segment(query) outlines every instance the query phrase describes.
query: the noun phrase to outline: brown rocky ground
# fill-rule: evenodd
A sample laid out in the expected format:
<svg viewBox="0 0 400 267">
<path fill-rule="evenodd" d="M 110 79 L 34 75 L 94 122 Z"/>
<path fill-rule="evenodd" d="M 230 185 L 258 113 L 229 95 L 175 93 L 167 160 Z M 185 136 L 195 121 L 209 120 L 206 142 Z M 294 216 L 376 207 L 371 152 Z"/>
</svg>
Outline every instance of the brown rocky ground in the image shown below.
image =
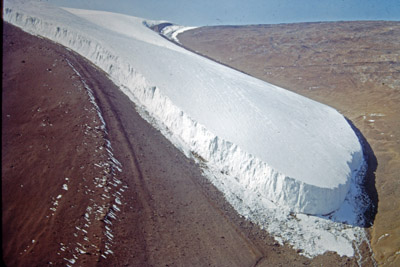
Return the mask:
<svg viewBox="0 0 400 267">
<path fill-rule="evenodd" d="M 104 232 L 105 226 L 103 221 L 115 199 L 115 188 L 105 191 L 114 177 L 109 167 L 101 165 L 109 162 L 109 156 L 106 151 L 105 132 L 101 130 L 101 122 L 80 78 L 67 63 L 68 51 L 48 41 L 31 36 L 5 23 L 3 30 L 2 115 L 2 243 L 3 259 L 7 266 L 29 266 L 64 265 L 70 261 L 77 260 L 71 255 L 79 255 L 79 264 L 99 260 L 108 242 Z M 106 178 L 107 182 L 102 187 L 96 177 Z"/>
<path fill-rule="evenodd" d="M 159 133 L 138 115 L 132 102 L 109 80 L 105 74 L 77 55 L 49 41 L 29 35 L 10 25 L 3 23 L 2 122 L 2 243 L 3 261 L 9 266 L 73 265 L 78 266 L 300 266 L 355 266 L 356 259 L 342 258 L 332 252 L 309 260 L 288 247 L 279 245 L 264 231 L 240 217 L 224 199 L 222 195 L 204 178 L 195 163 L 184 156 Z M 85 90 L 85 85 L 91 88 L 107 126 L 107 132 L 102 129 L 98 113 Z M 112 143 L 114 156 L 122 163 L 122 173 L 110 167 L 110 155 L 106 150 L 108 140 Z M 368 252 L 364 247 L 365 264 L 370 264 Z M 79 72 L 80 76 L 73 70 L 70 64 Z"/>
<path fill-rule="evenodd" d="M 338 22 L 334 23 L 309 23 L 274 25 L 236 26 L 204 27 L 185 32 L 179 35 L 180 42 L 189 49 L 251 75 L 334 107 L 351 121 L 360 130 L 372 149 L 369 153 L 369 166 L 368 179 L 370 194 L 377 206 L 377 213 L 373 209 L 370 214 L 373 225 L 370 229 L 372 247 L 376 261 L 381 265 L 400 266 L 400 109 L 400 22 Z"/>
</svg>

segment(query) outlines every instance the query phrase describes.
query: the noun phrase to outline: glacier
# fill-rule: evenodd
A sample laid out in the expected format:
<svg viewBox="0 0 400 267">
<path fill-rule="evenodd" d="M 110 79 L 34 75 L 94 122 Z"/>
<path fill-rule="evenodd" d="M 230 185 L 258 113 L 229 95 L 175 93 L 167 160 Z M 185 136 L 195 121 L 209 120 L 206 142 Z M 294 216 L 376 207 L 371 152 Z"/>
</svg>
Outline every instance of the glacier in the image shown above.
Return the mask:
<svg viewBox="0 0 400 267">
<path fill-rule="evenodd" d="M 146 27 L 143 19 L 129 16 L 101 11 L 70 9 L 61 9 L 44 5 L 39 9 L 30 6 L 30 2 L 19 6 L 19 11 L 5 5 L 4 19 L 34 34 L 46 37 L 74 50 L 88 59 L 108 73 L 112 79 L 139 102 L 151 116 L 164 125 L 194 154 L 199 156 L 209 164 L 237 179 L 244 189 L 261 194 L 271 201 L 292 211 L 310 214 L 327 214 L 338 209 L 343 202 L 348 191 L 352 177 L 357 174 L 363 163 L 362 148 L 356 135 L 344 117 L 334 109 L 226 67 L 192 53 L 167 41 Z"/>
<path fill-rule="evenodd" d="M 102 11 L 61 8 L 44 3 L 25 1 L 4 1 L 3 19 L 32 34 L 46 37 L 75 51 L 89 60 L 106 72 L 128 97 L 144 110 L 143 114 L 179 148 L 189 156 L 225 177 L 226 182 L 217 184 L 219 189 L 227 195 L 237 192 L 245 196 L 242 201 L 250 200 L 246 205 L 259 205 L 264 201 L 270 202 L 282 209 L 308 216 L 329 214 L 340 209 L 351 187 L 351 183 L 365 168 L 362 147 L 355 133 L 345 118 L 333 108 L 327 106 L 224 66 L 179 47 L 151 30 L 146 26 L 157 23 L 140 18 Z M 341 255 L 351 255 L 345 251 Z"/>
</svg>

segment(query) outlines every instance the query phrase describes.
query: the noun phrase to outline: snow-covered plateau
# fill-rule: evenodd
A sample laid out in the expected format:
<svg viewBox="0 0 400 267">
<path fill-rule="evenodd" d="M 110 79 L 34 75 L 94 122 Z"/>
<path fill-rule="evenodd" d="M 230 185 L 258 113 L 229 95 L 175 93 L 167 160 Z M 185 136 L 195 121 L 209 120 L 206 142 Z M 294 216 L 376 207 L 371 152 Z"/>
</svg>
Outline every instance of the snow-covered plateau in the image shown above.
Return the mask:
<svg viewBox="0 0 400 267">
<path fill-rule="evenodd" d="M 238 212 L 267 229 L 277 240 L 290 243 L 293 247 L 302 249 L 304 255 L 312 257 L 331 249 L 341 255 L 354 256 L 355 243 L 365 238 L 365 232 L 357 226 L 361 209 L 355 201 L 362 194 L 359 187 L 365 168 L 362 147 L 354 131 L 344 117 L 332 108 L 244 74 L 190 52 L 161 37 L 146 26 L 153 23 L 140 18 L 100 11 L 60 8 L 45 3 L 24 1 L 4 1 L 3 19 L 32 34 L 46 37 L 77 52 L 105 71 L 129 98 L 136 103 L 141 114 L 188 156 L 193 158 L 203 166 L 205 174 L 225 195 Z"/>
</svg>

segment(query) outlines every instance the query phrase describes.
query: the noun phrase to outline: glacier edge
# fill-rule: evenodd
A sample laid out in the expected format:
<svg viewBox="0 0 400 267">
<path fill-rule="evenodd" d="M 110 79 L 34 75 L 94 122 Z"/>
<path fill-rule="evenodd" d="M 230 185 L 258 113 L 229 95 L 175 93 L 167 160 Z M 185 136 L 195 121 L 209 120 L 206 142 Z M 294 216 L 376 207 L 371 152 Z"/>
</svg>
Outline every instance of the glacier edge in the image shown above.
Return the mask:
<svg viewBox="0 0 400 267">
<path fill-rule="evenodd" d="M 66 24 L 44 19 L 38 16 L 34 17 L 22 11 L 5 6 L 4 19 L 13 24 L 32 34 L 43 36 L 61 44 L 75 51 L 89 60 L 106 72 L 135 103 L 145 108 L 158 123 L 169 129 L 175 138 L 180 139 L 185 146 L 187 151 L 191 151 L 192 155 L 198 155 L 211 165 L 222 172 L 227 173 L 239 182 L 243 189 L 260 194 L 276 204 L 292 211 L 310 214 L 325 214 L 338 209 L 344 200 L 349 189 L 352 177 L 348 177 L 346 183 L 340 184 L 334 188 L 325 188 L 316 186 L 299 181 L 280 172 L 258 158 L 243 150 L 237 145 L 215 135 L 204 126 L 197 122 L 172 102 L 168 97 L 163 94 L 161 89 L 153 85 L 148 84 L 145 77 L 128 62 L 124 61 L 114 50 L 100 41 L 92 38 Z M 348 163 L 352 171 L 353 176 L 357 175 L 358 171 L 362 164 L 362 151 L 357 155 L 352 155 L 352 162 Z"/>
</svg>

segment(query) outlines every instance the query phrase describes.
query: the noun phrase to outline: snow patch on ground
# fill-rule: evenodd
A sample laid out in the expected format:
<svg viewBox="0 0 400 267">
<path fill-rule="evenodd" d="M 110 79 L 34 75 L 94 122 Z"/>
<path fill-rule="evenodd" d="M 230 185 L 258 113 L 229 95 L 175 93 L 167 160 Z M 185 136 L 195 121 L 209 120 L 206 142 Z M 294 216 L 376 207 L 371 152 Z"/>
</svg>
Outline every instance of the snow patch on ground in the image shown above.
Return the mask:
<svg viewBox="0 0 400 267">
<path fill-rule="evenodd" d="M 100 178 L 95 176 L 94 181 L 95 187 L 102 188 L 104 191 L 101 198 L 104 200 L 113 197 L 115 202 L 109 207 L 99 204 L 92 200 L 92 203 L 86 209 L 84 216 L 86 223 L 81 227 L 76 226 L 76 230 L 79 230 L 73 235 L 78 236 L 80 231 L 84 241 L 90 243 L 88 233 L 92 220 L 103 220 L 105 223 L 105 230 L 104 234 L 107 239 L 104 244 L 105 249 L 100 256 L 106 259 L 109 254 L 113 254 L 112 248 L 113 242 L 113 235 L 110 225 L 112 225 L 111 220 L 117 220 L 117 214 L 115 213 L 120 211 L 118 205 L 122 204 L 120 199 L 124 190 L 122 186 L 122 182 L 116 178 L 118 172 L 122 172 L 122 164 L 115 158 L 111 144 L 107 137 L 108 135 L 106 124 L 99 107 L 95 99 L 93 91 L 88 85 L 82 76 L 70 61 L 66 59 L 67 63 L 81 80 L 89 97 L 91 103 L 101 123 L 97 130 L 101 130 L 104 134 L 105 147 L 108 157 L 106 162 L 95 163 L 94 165 L 102 170 L 104 175 Z M 72 259 L 63 258 L 72 266 L 81 254 L 85 254 L 86 247 L 80 243 L 76 243 L 76 246 L 72 255 Z M 89 190 L 84 193 L 88 194 L 90 190 Z"/>
</svg>

